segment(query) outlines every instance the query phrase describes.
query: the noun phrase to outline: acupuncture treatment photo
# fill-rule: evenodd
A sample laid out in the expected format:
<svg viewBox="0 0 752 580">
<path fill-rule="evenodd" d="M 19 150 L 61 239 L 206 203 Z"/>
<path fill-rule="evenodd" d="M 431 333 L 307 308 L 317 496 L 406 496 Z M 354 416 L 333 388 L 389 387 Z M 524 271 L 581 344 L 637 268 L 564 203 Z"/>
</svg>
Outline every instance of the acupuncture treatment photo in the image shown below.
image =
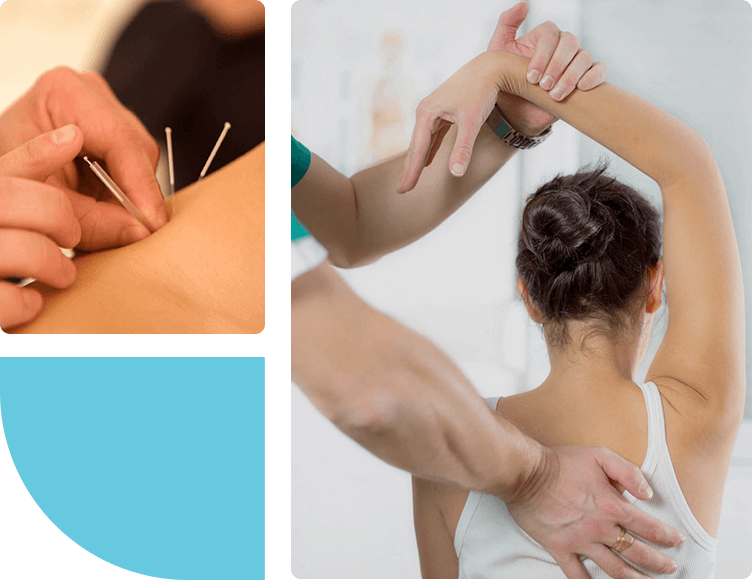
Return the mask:
<svg viewBox="0 0 752 580">
<path fill-rule="evenodd" d="M 690 1 L 543 0 L 491 2 L 300 0 L 292 6 L 291 119 L 292 498 L 291 572 L 299 578 L 747 578 L 752 572 L 752 404 L 747 367 L 752 294 L 752 167 L 747 160 L 752 149 L 752 6 L 744 0 Z"/>
<path fill-rule="evenodd" d="M 265 6 L 257 0 L 6 0 L 0 7 L 0 50 L 4 56 L 0 89 L 0 327 L 5 333 L 77 334 L 184 333 L 193 334 L 260 333 L 265 325 L 265 116 Z"/>
</svg>

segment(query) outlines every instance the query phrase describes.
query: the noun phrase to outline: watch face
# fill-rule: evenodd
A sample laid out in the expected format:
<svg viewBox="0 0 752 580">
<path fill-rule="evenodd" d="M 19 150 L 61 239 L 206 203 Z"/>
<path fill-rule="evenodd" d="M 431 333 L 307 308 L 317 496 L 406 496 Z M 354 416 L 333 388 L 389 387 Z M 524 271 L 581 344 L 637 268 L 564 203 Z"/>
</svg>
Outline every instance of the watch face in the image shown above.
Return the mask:
<svg viewBox="0 0 752 580">
<path fill-rule="evenodd" d="M 514 147 L 521 149 L 527 149 L 536 146 L 544 141 L 552 131 L 550 125 L 541 135 L 534 137 L 529 137 L 521 134 L 512 128 L 504 118 L 497 104 L 486 121 L 487 124 L 502 141 Z"/>
</svg>

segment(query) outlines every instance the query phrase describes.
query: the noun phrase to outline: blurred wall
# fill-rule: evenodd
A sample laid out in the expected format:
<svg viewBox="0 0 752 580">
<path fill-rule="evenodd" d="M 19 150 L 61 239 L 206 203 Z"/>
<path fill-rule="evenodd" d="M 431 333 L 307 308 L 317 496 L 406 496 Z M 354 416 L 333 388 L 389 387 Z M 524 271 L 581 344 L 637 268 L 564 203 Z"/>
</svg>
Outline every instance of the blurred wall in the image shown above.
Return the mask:
<svg viewBox="0 0 752 580">
<path fill-rule="evenodd" d="M 113 36 L 145 0 L 7 0 L 0 7 L 0 62 L 0 112 L 6 108 L 30 87 L 41 73 L 56 66 L 65 65 L 80 70 L 97 68 L 104 50 L 108 48 Z"/>
</svg>

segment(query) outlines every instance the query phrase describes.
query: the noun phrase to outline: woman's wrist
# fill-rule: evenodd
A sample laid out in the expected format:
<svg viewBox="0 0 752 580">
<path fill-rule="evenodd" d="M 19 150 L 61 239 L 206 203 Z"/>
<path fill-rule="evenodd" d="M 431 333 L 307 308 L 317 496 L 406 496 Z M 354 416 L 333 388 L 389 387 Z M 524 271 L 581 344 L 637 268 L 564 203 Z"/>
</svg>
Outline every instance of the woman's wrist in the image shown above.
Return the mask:
<svg viewBox="0 0 752 580">
<path fill-rule="evenodd" d="M 500 91 L 497 97 L 497 104 L 501 110 L 505 119 L 513 129 L 526 136 L 531 137 L 539 136 L 553 123 L 551 115 L 530 102 L 525 97 L 529 88 L 526 73 L 527 66 L 529 59 L 504 51 L 486 51 L 484 58 L 484 66 L 490 73 Z"/>
<path fill-rule="evenodd" d="M 497 50 L 483 53 L 484 61 L 484 65 L 492 76 L 499 88 L 500 92 L 508 93 L 525 99 L 526 89 L 529 83 L 526 78 L 526 67 L 530 60 L 526 58 L 507 51 Z"/>
<path fill-rule="evenodd" d="M 540 135 L 550 127 L 556 119 L 551 122 L 551 115 L 529 102 L 508 93 L 500 92 L 497 97 L 497 104 L 501 111 L 504 118 L 512 128 L 527 137 L 536 137 Z"/>
</svg>

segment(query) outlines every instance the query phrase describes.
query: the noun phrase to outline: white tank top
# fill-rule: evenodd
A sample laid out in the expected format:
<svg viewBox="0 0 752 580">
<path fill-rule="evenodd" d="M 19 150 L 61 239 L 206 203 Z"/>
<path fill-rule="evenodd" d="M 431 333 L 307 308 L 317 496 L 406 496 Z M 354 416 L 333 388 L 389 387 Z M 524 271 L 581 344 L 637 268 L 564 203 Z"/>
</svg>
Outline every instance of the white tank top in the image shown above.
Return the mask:
<svg viewBox="0 0 752 580">
<path fill-rule="evenodd" d="M 470 492 L 460 517 L 455 534 L 454 545 L 459 561 L 459 578 L 565 578 L 563 572 L 548 553 L 515 523 L 503 501 L 492 495 Z M 648 441 L 647 452 L 641 470 L 653 489 L 654 495 L 649 501 L 641 501 L 625 491 L 624 496 L 644 512 L 683 532 L 687 539 L 679 548 L 658 548 L 678 562 L 678 569 L 671 575 L 658 575 L 641 570 L 646 575 L 656 578 L 715 578 L 715 560 L 716 540 L 705 531 L 693 515 L 683 495 L 674 471 L 667 446 L 662 401 L 657 387 L 652 383 L 647 383 L 641 387 L 646 402 L 648 422 Z M 592 578 L 609 578 L 606 574 L 588 558 L 582 562 Z M 495 410 L 499 397 L 485 400 Z"/>
</svg>

